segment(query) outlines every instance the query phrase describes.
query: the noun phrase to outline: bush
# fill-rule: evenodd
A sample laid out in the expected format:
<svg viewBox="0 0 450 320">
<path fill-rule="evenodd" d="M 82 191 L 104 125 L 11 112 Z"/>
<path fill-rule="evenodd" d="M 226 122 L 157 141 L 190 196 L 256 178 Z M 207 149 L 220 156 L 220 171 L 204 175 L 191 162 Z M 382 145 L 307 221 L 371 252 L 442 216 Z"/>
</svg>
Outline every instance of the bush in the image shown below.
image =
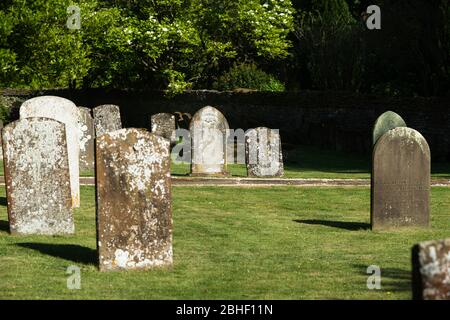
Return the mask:
<svg viewBox="0 0 450 320">
<path fill-rule="evenodd" d="M 251 89 L 261 91 L 267 91 L 280 92 L 285 90 L 284 84 L 271 75 L 257 68 L 255 64 L 244 63 L 242 64 L 234 65 L 230 70 L 223 74 L 213 86 L 216 90 L 229 91 L 240 88 Z"/>
</svg>

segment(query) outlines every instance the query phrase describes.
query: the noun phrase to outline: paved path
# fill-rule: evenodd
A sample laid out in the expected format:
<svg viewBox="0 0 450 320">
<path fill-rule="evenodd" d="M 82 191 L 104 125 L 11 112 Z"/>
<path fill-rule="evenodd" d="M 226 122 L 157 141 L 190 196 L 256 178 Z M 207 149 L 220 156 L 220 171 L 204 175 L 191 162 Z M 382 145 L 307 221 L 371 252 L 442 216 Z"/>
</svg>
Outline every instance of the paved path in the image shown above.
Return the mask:
<svg viewBox="0 0 450 320">
<path fill-rule="evenodd" d="M 370 187 L 370 180 L 366 179 L 290 179 L 286 178 L 282 179 L 278 178 L 241 178 L 237 177 L 227 178 L 210 178 L 200 177 L 178 176 L 172 176 L 172 185 L 177 186 L 223 186 L 246 187 L 283 186 L 302 186 L 306 187 L 327 186 L 333 187 L 336 186 L 350 187 L 359 186 Z M 443 186 L 450 187 L 450 180 L 440 179 L 438 180 L 432 180 L 431 185 L 434 186 Z M 94 185 L 95 181 L 94 177 L 80 177 L 80 185 Z M 4 177 L 0 175 L 0 184 L 4 184 Z"/>
</svg>

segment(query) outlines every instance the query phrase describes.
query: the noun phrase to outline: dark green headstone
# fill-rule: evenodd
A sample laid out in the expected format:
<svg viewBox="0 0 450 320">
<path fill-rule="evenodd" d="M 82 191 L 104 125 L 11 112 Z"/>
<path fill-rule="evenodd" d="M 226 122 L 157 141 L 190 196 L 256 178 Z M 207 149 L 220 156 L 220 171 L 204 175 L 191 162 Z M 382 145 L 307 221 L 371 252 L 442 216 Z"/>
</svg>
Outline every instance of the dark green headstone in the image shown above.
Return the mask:
<svg viewBox="0 0 450 320">
<path fill-rule="evenodd" d="M 406 127 L 406 123 L 401 117 L 401 116 L 394 112 L 390 111 L 386 111 L 376 119 L 373 131 L 373 145 L 375 145 L 378 140 L 383 134 L 392 129 L 399 127 Z"/>
</svg>

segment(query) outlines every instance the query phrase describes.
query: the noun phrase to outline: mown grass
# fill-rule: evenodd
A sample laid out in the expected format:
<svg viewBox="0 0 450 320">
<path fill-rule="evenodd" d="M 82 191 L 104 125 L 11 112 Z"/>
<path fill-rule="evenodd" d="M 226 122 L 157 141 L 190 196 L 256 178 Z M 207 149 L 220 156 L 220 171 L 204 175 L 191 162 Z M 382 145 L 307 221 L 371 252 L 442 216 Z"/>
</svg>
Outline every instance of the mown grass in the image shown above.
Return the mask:
<svg viewBox="0 0 450 320">
<path fill-rule="evenodd" d="M 369 230 L 370 188 L 310 188 L 288 187 L 243 188 L 225 187 L 173 187 L 174 253 L 174 267 L 169 270 L 137 271 L 102 273 L 96 269 L 95 234 L 95 207 L 93 187 L 82 187 L 82 206 L 75 211 L 76 235 L 67 237 L 28 236 L 22 237 L 8 235 L 4 187 L 0 192 L 0 298 L 7 299 L 21 298 L 56 299 L 353 299 L 411 299 L 410 283 L 410 248 L 419 241 L 450 237 L 450 188 L 432 188 L 431 228 L 376 232 Z M 368 290 L 366 269 L 369 265 L 380 265 L 382 274 L 382 290 Z M 66 270 L 71 264 L 81 267 L 81 290 L 68 290 Z"/>
</svg>

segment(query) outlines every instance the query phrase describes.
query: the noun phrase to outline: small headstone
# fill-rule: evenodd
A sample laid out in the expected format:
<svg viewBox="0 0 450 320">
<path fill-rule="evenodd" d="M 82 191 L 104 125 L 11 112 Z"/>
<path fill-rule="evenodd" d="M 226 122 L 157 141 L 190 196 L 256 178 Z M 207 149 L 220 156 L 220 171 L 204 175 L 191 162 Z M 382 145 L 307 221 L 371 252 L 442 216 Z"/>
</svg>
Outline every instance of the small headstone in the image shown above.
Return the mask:
<svg viewBox="0 0 450 320">
<path fill-rule="evenodd" d="M 246 134 L 246 152 L 247 174 L 252 177 L 278 177 L 282 176 L 284 171 L 283 166 L 281 143 L 280 136 L 278 130 L 269 129 L 264 127 L 260 127 L 258 128 L 249 130 Z"/>
<path fill-rule="evenodd" d="M 450 238 L 444 240 L 423 242 L 413 247 L 413 255 L 412 259 L 413 269 L 413 274 L 412 278 L 413 284 L 413 298 L 416 300 L 450 300 Z"/>
<path fill-rule="evenodd" d="M 80 203 L 79 172 L 79 129 L 79 110 L 73 102 L 64 98 L 53 96 L 42 96 L 27 100 L 20 106 L 20 119 L 23 119 L 33 117 L 43 117 L 59 121 L 65 124 L 68 151 L 72 198 L 73 207 L 78 207 Z"/>
<path fill-rule="evenodd" d="M 175 120 L 175 116 L 169 113 L 159 113 L 151 116 L 151 132 L 163 137 L 169 140 L 173 145 L 176 141 L 176 137 L 175 133 L 176 127 Z"/>
<path fill-rule="evenodd" d="M 227 175 L 227 131 L 229 128 L 228 123 L 222 113 L 213 107 L 207 106 L 196 112 L 191 121 L 190 126 L 192 145 L 192 152 L 191 175 Z"/>
<path fill-rule="evenodd" d="M 3 130 L 3 140 L 5 155 L 4 159 L 5 177 L 10 228 L 11 234 L 42 234 L 49 235 L 70 234 L 74 233 L 74 224 L 71 211 L 72 203 L 70 184 L 69 164 L 65 125 L 52 119 L 36 117 L 37 118 L 25 118 L 8 124 Z"/>
<path fill-rule="evenodd" d="M 142 269 L 172 265 L 172 222 L 170 168 L 170 144 L 168 140 L 142 129 L 131 129 L 120 130 L 104 134 L 96 140 L 97 217 L 99 261 L 100 270 L 133 269 Z"/>
<path fill-rule="evenodd" d="M 428 144 L 422 135 L 414 129 L 403 127 L 398 127 L 387 132 L 379 139 L 374 148 L 373 155 L 373 163 L 371 197 L 372 201 L 371 216 L 372 229 L 382 229 L 412 226 L 420 226 L 427 227 L 429 223 L 430 173 L 430 152 Z"/>
<path fill-rule="evenodd" d="M 116 105 L 107 104 L 98 106 L 93 109 L 94 124 L 95 128 L 95 132 L 96 138 L 106 133 L 121 129 L 122 127 L 120 112 L 120 108 Z"/>
<path fill-rule="evenodd" d="M 400 115 L 394 112 L 390 111 L 386 111 L 376 119 L 373 129 L 373 146 L 382 135 L 388 131 L 398 127 L 405 127 L 407 126 L 405 122 Z"/>
<path fill-rule="evenodd" d="M 80 117 L 79 121 L 80 127 L 79 139 L 80 145 L 80 169 L 89 171 L 94 170 L 95 153 L 94 134 L 94 126 L 93 119 L 91 115 L 91 109 L 82 107 L 79 107 L 79 111 Z"/>
</svg>

